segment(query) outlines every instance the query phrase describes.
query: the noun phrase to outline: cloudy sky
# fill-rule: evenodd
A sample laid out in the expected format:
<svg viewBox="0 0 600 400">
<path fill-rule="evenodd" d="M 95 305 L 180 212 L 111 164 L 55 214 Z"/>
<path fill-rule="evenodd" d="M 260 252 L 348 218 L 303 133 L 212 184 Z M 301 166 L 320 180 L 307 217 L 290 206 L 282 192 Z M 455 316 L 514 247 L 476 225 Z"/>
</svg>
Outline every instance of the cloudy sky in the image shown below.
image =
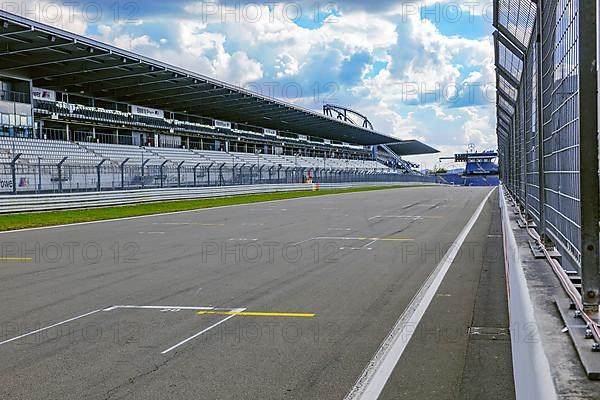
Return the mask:
<svg viewBox="0 0 600 400">
<path fill-rule="evenodd" d="M 345 0 L 331 3 L 310 1 L 280 2 L 259 0 L 255 2 L 167 1 L 80 2 L 65 0 L 65 2 L 35 1 L 2 2 L 2 8 L 44 22 L 213 77 L 233 83 L 313 109 L 320 110 L 324 102 L 335 103 L 358 110 L 369 117 L 377 130 L 402 139 L 418 138 L 440 149 L 443 156 L 465 150 L 469 143 L 474 143 L 478 149 L 495 149 L 493 76 L 492 11 L 490 0 L 473 1 L 427 0 L 410 1 L 400 0 Z M 412 157 L 415 162 L 425 162 L 430 169 L 437 160 L 437 156 Z"/>
</svg>

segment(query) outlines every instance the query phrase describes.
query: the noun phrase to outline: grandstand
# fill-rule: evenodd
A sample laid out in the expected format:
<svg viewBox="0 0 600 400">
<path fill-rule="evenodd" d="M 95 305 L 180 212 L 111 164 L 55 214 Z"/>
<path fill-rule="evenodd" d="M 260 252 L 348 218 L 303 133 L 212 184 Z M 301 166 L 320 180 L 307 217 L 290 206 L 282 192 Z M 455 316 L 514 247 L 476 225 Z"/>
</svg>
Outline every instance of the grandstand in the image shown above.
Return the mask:
<svg viewBox="0 0 600 400">
<path fill-rule="evenodd" d="M 375 131 L 370 123 L 358 123 L 347 116 L 354 111 L 335 106 L 336 117 L 328 106 L 322 114 L 248 91 L 235 86 L 0 10 L 0 45 L 4 49 L 0 71 L 0 162 L 4 164 L 2 179 L 16 181 L 18 171 L 26 191 L 28 182 L 35 181 L 36 190 L 43 186 L 43 181 L 59 183 L 46 185 L 48 190 L 63 190 L 63 181 L 73 190 L 106 187 L 98 181 L 115 180 L 115 169 L 120 169 L 121 187 L 129 187 L 125 180 L 160 185 L 181 185 L 182 179 L 199 183 L 198 177 L 189 175 L 217 169 L 222 183 L 226 183 L 225 175 L 231 176 L 230 183 L 235 183 L 235 176 L 258 173 L 258 180 L 263 169 L 290 171 L 284 174 L 301 179 L 320 176 L 319 171 L 347 171 L 342 179 L 355 179 L 355 174 L 418 175 L 411 164 L 403 161 L 400 156 L 436 152 L 436 150 L 415 140 L 399 141 L 384 133 Z M 88 178 L 88 169 L 98 171 L 96 180 Z M 378 146 L 387 144 L 386 151 L 377 152 Z M 176 169 L 178 175 L 165 176 Z"/>
</svg>

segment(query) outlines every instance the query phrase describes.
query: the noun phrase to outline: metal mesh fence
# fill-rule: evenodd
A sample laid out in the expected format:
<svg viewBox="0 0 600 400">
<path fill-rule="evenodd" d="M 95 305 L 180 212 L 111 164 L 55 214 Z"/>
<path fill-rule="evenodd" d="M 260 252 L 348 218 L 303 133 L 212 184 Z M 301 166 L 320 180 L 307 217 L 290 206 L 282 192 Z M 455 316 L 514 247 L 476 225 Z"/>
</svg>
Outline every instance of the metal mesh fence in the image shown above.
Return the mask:
<svg viewBox="0 0 600 400">
<path fill-rule="evenodd" d="M 548 233 L 578 260 L 580 259 L 580 224 L 579 215 L 580 199 L 579 176 L 579 128 L 578 85 L 577 0 L 553 0 L 545 3 L 542 31 L 549 33 L 543 36 L 542 48 L 543 82 L 543 152 L 546 207 L 545 213 Z"/>
<path fill-rule="evenodd" d="M 124 165 L 104 164 L 95 166 L 91 165 L 61 165 L 53 163 L 23 164 L 0 163 L 0 193 L 29 193 L 72 192 L 151 188 L 219 186 L 261 184 L 277 184 L 310 182 L 329 183 L 362 182 L 436 182 L 436 177 L 407 174 L 363 170 L 303 168 L 262 165 L 246 165 L 242 166 L 224 165 L 173 166 L 147 165 Z"/>
<path fill-rule="evenodd" d="M 537 18 L 531 18 L 531 8 L 527 7 L 527 21 L 521 21 L 515 12 L 524 9 L 524 2 L 535 6 L 535 2 L 523 0 L 508 1 L 498 0 L 495 4 L 497 17 L 496 24 L 496 63 L 498 74 L 498 138 L 502 180 L 511 193 L 518 199 L 526 215 L 547 239 L 557 246 L 575 268 L 579 268 L 582 261 L 582 206 L 580 161 L 582 121 L 580 113 L 580 59 L 581 53 L 579 15 L 583 0 L 545 0 L 541 10 L 537 10 Z M 597 114 L 585 117 L 597 118 Z"/>
</svg>

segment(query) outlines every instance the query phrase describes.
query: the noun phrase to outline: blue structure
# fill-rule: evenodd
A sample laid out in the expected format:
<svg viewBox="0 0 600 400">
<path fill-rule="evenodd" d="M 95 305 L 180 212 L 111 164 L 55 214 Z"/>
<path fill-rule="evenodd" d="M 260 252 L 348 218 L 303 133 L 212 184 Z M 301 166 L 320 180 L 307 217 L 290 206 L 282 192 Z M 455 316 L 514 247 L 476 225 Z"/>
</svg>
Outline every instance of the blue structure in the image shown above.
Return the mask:
<svg viewBox="0 0 600 400">
<path fill-rule="evenodd" d="M 494 151 L 485 151 L 478 153 L 463 153 L 455 154 L 454 159 L 455 162 L 465 162 L 466 166 L 463 174 L 449 173 L 439 175 L 443 180 L 450 184 L 465 186 L 495 186 L 499 184 L 499 171 L 498 164 L 495 162 L 499 154 Z"/>
</svg>

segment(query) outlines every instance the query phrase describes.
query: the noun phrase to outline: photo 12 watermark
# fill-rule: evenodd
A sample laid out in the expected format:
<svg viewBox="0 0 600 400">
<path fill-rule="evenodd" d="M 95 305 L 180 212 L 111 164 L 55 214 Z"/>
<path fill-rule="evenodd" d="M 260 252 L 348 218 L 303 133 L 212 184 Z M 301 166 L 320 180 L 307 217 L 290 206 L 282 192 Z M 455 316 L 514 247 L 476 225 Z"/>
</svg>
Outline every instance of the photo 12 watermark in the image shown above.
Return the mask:
<svg viewBox="0 0 600 400">
<path fill-rule="evenodd" d="M 77 21 L 82 21 L 92 24 L 103 22 L 109 22 L 117 24 L 140 24 L 140 3 L 133 1 L 88 1 L 80 2 L 79 1 L 65 1 L 0 1 L 0 8 L 1 10 L 46 24 L 64 26 L 62 25 L 71 24 Z"/>
</svg>

